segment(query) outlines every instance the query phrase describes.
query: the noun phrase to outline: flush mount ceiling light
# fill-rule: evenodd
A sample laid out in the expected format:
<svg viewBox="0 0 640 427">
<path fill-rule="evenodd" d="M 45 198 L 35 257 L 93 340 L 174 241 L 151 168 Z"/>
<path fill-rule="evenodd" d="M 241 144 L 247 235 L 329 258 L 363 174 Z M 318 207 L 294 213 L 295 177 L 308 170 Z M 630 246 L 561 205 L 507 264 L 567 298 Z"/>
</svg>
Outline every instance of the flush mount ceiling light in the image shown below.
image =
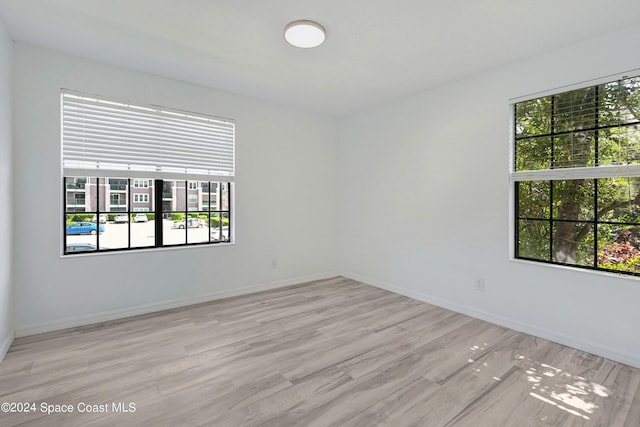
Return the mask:
<svg viewBox="0 0 640 427">
<path fill-rule="evenodd" d="M 284 37 L 287 42 L 295 47 L 304 48 L 311 48 L 319 46 L 325 41 L 326 35 L 326 31 L 323 26 L 316 22 L 308 20 L 296 20 L 286 25 L 284 29 Z"/>
</svg>

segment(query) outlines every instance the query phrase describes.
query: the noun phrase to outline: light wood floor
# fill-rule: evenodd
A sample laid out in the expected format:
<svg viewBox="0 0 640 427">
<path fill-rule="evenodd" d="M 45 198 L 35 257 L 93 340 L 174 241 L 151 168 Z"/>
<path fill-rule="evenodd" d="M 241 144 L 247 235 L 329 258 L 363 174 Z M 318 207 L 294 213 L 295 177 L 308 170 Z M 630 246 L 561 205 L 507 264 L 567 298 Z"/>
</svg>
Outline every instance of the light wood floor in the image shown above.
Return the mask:
<svg viewBox="0 0 640 427">
<path fill-rule="evenodd" d="M 276 426 L 471 426 L 475 427 L 528 426 L 576 426 L 640 427 L 640 370 L 343 278 L 335 278 L 127 319 L 41 335 L 16 339 L 0 367 L 0 402 L 36 402 L 38 413 L 0 413 L 0 425 L 59 426 Z M 47 415 L 39 412 L 42 404 L 73 404 L 74 414 Z M 109 413 L 77 413 L 80 402 L 92 405 L 107 404 Z M 111 403 L 135 404 L 135 412 L 115 413 Z"/>
</svg>

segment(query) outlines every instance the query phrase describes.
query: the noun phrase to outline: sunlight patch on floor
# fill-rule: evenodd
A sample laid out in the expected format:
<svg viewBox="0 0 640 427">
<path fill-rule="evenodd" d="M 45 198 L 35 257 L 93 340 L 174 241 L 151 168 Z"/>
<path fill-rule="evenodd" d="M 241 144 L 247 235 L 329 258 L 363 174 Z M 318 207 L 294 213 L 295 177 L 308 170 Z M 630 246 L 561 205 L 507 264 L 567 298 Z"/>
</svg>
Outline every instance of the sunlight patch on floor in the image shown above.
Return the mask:
<svg viewBox="0 0 640 427">
<path fill-rule="evenodd" d="M 546 364 L 534 362 L 525 372 L 532 389 L 529 395 L 541 401 L 554 406 L 571 414 L 588 420 L 593 413 L 600 407 L 594 403 L 596 398 L 608 398 L 611 393 L 606 387 L 583 378 Z"/>
</svg>

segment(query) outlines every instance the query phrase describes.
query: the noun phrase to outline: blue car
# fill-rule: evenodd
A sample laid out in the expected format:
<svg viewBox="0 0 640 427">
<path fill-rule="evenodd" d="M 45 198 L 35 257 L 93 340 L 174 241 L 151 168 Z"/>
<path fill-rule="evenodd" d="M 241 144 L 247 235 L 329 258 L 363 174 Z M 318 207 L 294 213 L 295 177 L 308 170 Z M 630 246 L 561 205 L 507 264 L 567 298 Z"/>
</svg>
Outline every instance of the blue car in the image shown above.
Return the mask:
<svg viewBox="0 0 640 427">
<path fill-rule="evenodd" d="M 96 223 L 92 222 L 75 222 L 67 225 L 66 228 L 66 234 L 68 235 L 89 234 L 93 235 L 97 234 L 98 227 L 97 227 Z M 105 229 L 102 223 L 99 228 L 99 232 L 103 233 Z"/>
</svg>

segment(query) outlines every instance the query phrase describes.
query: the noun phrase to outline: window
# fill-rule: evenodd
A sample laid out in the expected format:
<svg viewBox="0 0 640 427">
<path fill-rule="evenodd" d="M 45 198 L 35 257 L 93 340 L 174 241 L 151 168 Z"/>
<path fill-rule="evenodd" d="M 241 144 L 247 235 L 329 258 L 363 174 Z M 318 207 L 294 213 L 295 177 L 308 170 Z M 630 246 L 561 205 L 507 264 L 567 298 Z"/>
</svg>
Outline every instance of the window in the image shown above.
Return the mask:
<svg viewBox="0 0 640 427">
<path fill-rule="evenodd" d="M 62 91 L 62 132 L 64 212 L 63 231 L 63 254 L 70 254 L 176 246 L 212 244 L 232 241 L 232 197 L 235 157 L 235 126 L 230 120 L 154 106 L 142 106 L 112 101 L 68 91 Z M 208 200 L 221 201 L 212 206 Z"/>
<path fill-rule="evenodd" d="M 119 194 L 111 194 L 110 197 L 110 205 L 113 206 L 126 206 L 126 198 L 123 194 L 117 193 Z"/>
<path fill-rule="evenodd" d="M 149 195 L 147 194 L 141 194 L 138 193 L 134 194 L 134 203 L 148 203 L 149 199 Z"/>
<path fill-rule="evenodd" d="M 126 179 L 119 179 L 109 178 L 109 183 L 110 191 L 113 192 L 121 192 L 126 191 L 126 187 L 128 183 Z"/>
<path fill-rule="evenodd" d="M 640 77 L 624 77 L 619 80 L 516 103 L 514 107 L 514 170 L 511 175 L 514 187 L 515 213 L 515 257 L 543 262 L 640 275 Z"/>
<path fill-rule="evenodd" d="M 84 211 L 85 209 L 86 197 L 86 193 L 71 193 L 67 190 L 66 201 L 66 205 L 67 211 L 73 212 L 78 211 Z"/>
<path fill-rule="evenodd" d="M 72 181 L 67 183 L 66 189 L 68 190 L 85 191 L 88 178 L 84 177 L 79 177 L 77 178 L 76 178 Z"/>
</svg>

